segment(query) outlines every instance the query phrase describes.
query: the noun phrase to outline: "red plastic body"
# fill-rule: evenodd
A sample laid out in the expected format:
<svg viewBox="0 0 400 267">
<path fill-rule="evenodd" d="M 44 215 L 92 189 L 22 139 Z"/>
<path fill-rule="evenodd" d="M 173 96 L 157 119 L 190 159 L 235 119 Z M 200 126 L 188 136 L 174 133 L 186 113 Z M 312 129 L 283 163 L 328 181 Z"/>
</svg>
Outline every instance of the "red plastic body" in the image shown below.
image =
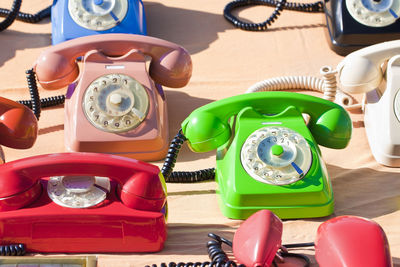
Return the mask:
<svg viewBox="0 0 400 267">
<path fill-rule="evenodd" d="M 275 214 L 268 210 L 260 210 L 251 216 L 239 227 L 234 236 L 233 243 L 233 252 L 236 260 L 240 263 L 248 267 L 265 267 L 270 266 L 278 250 L 281 246 L 282 230 L 282 222 Z"/>
<path fill-rule="evenodd" d="M 108 252 L 151 252 L 161 250 L 166 239 L 166 226 L 165 215 L 166 195 L 164 186 L 157 166 L 131 159 L 111 155 L 90 153 L 62 153 L 36 156 L 0 165 L 0 189 L 0 236 L 1 244 L 24 243 L 29 252 L 95 253 Z M 58 175 L 90 175 L 105 176 L 111 179 L 111 189 L 105 201 L 93 207 L 84 209 L 62 207 L 51 201 L 47 194 L 47 177 Z"/>
<path fill-rule="evenodd" d="M 315 243 L 315 256 L 319 266 L 324 267 L 389 267 L 393 265 L 386 236 L 382 228 L 376 223 L 370 220 L 353 216 L 340 216 L 327 221 L 319 226 Z"/>
</svg>

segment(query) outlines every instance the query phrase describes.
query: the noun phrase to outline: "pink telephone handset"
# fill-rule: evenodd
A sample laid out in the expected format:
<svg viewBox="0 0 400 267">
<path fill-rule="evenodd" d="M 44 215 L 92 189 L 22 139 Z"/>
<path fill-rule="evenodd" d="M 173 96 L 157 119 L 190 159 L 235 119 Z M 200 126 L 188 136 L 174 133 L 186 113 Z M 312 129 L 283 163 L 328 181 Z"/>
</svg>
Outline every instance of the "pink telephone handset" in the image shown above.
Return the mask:
<svg viewBox="0 0 400 267">
<path fill-rule="evenodd" d="M 191 77 L 192 65 L 189 53 L 183 48 L 173 43 L 152 37 L 128 34 L 105 34 L 74 39 L 51 47 L 42 53 L 36 62 L 35 69 L 38 80 L 43 88 L 52 90 L 68 86 L 65 104 L 65 144 L 68 151 L 99 152 L 111 153 L 143 160 L 157 160 L 164 157 L 168 148 L 168 130 L 166 100 L 160 85 L 177 88 L 185 86 Z M 79 71 L 76 59 L 83 56 L 83 68 Z M 146 55 L 152 57 L 148 74 L 146 68 Z"/>
</svg>

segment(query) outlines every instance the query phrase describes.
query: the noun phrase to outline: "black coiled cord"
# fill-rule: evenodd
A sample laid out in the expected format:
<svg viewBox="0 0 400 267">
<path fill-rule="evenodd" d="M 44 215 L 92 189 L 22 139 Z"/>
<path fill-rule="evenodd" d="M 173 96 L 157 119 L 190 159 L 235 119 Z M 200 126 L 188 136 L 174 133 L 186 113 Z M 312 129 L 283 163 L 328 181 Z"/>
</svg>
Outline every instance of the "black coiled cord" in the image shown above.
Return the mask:
<svg viewBox="0 0 400 267">
<path fill-rule="evenodd" d="M 25 255 L 26 252 L 25 247 L 23 244 L 11 244 L 9 245 L 1 245 L 0 248 L 0 256 L 21 256 Z"/>
<path fill-rule="evenodd" d="M 189 262 L 185 263 L 183 262 L 175 263 L 177 262 L 161 263 L 160 267 L 246 267 L 242 264 L 237 264 L 233 261 L 229 260 L 226 254 L 222 248 L 222 243 L 229 244 L 227 245 L 232 246 L 232 243 L 224 238 L 212 233 L 209 233 L 208 236 L 214 240 L 207 241 L 207 248 L 209 257 L 212 261 L 198 262 Z M 151 267 L 158 267 L 156 264 L 152 264 Z M 146 265 L 145 267 L 150 267 L 150 265 Z"/>
<path fill-rule="evenodd" d="M 11 10 L 0 8 L 0 17 L 4 17 L 13 16 L 14 18 L 12 22 L 11 23 L 15 20 L 17 20 L 28 23 L 37 23 L 46 18 L 50 17 L 51 13 L 51 6 L 49 6 L 35 14 L 30 14 L 22 12 L 19 12 L 22 0 L 14 0 Z M 14 5 L 18 5 L 18 9 L 14 9 Z"/>
<path fill-rule="evenodd" d="M 14 0 L 12 5 L 11 10 L 6 10 L 9 12 L 4 16 L 6 17 L 0 24 L 0 31 L 2 31 L 6 29 L 13 23 L 17 16 L 21 5 L 22 0 Z"/>
<path fill-rule="evenodd" d="M 186 137 L 182 134 L 182 130 L 180 129 L 177 134 L 171 142 L 170 146 L 161 171 L 164 177 L 166 182 L 175 183 L 191 183 L 209 180 L 214 180 L 215 176 L 215 169 L 213 168 L 205 169 L 196 171 L 174 172 L 173 171 L 178 153 L 184 141 L 186 141 Z"/>
<path fill-rule="evenodd" d="M 31 98 L 30 102 L 31 106 L 30 107 L 35 115 L 37 119 L 39 119 L 41 111 L 41 106 L 39 94 L 38 89 L 36 82 L 35 73 L 32 69 L 26 71 L 26 77 Z M 24 103 L 20 102 L 18 102 L 22 104 Z"/>
<path fill-rule="evenodd" d="M 253 31 L 263 31 L 267 30 L 270 25 L 275 21 L 280 14 L 280 12 L 284 9 L 303 12 L 310 12 L 312 13 L 323 12 L 323 2 L 321 1 L 316 2 L 312 3 L 304 3 L 286 2 L 286 0 L 282 0 L 278 1 L 274 0 L 236 0 L 231 2 L 226 5 L 223 12 L 225 19 L 232 23 L 236 27 L 244 30 Z M 248 6 L 253 6 L 255 5 L 263 5 L 268 6 L 275 7 L 275 9 L 269 18 L 265 21 L 261 23 L 249 23 L 242 21 L 238 18 L 233 15 L 232 12 L 236 8 Z"/>
<path fill-rule="evenodd" d="M 36 80 L 36 76 L 34 71 L 35 70 L 31 69 L 26 71 L 26 76 L 29 92 L 30 92 L 31 100 L 24 100 L 16 101 L 26 106 L 31 109 L 35 115 L 38 120 L 41 112 L 41 108 L 43 108 L 55 106 L 62 104 L 65 102 L 65 95 L 62 95 L 56 96 L 40 99 Z"/>
</svg>

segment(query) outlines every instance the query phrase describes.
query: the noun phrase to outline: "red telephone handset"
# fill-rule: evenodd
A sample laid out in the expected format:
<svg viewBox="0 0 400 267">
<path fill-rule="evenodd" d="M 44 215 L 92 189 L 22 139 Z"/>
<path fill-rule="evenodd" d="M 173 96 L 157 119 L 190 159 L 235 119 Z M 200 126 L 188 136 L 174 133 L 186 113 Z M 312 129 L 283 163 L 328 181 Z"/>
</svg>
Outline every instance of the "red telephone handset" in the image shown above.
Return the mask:
<svg viewBox="0 0 400 267">
<path fill-rule="evenodd" d="M 62 153 L 36 156 L 7 163 L 0 165 L 0 228 L 0 239 L 2 244 L 24 243 L 28 251 L 35 252 L 148 252 L 161 250 L 166 237 L 166 192 L 164 182 L 157 166 L 131 159 L 112 155 L 89 153 Z"/>
<path fill-rule="evenodd" d="M 315 256 L 318 263 L 321 267 L 340 267 L 353 266 L 376 267 L 389 267 L 393 266 L 388 241 L 384 231 L 377 223 L 369 219 L 353 216 L 341 216 L 328 220 L 319 226 L 315 243 Z"/>
<path fill-rule="evenodd" d="M 32 111 L 23 105 L 8 99 L 0 97 L 0 144 L 8 147 L 20 149 L 24 149 L 32 147 L 36 140 L 38 132 L 37 120 Z"/>
<path fill-rule="evenodd" d="M 69 85 L 65 103 L 65 145 L 68 151 L 113 153 L 141 160 L 158 160 L 164 158 L 168 149 L 168 123 L 166 101 L 161 85 L 172 87 L 183 87 L 188 83 L 192 72 L 192 64 L 189 53 L 183 48 L 176 44 L 153 37 L 129 34 L 104 34 L 78 38 L 50 47 L 41 54 L 37 60 L 34 67 L 39 83 L 46 89 L 58 89 Z M 79 56 L 83 58 L 83 67 L 79 70 L 76 60 Z M 152 57 L 148 72 L 146 65 L 146 57 Z"/>
</svg>

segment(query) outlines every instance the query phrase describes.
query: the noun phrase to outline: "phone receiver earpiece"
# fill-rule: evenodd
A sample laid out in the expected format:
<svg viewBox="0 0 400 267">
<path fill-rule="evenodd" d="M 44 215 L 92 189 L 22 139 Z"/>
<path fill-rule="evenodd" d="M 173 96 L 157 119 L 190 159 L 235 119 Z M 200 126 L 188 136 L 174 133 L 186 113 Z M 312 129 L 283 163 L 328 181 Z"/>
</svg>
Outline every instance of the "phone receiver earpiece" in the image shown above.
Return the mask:
<svg viewBox="0 0 400 267">
<path fill-rule="evenodd" d="M 381 68 L 375 63 L 365 57 L 353 56 L 349 56 L 338 65 L 339 80 L 340 80 L 342 90 L 346 92 L 355 94 L 368 92 L 378 87 L 382 80 L 383 74 Z"/>
<path fill-rule="evenodd" d="M 0 97 L 0 144 L 11 148 L 22 149 L 26 149 L 32 147 L 36 140 L 38 132 L 37 120 L 35 116 L 32 111 L 25 106 L 8 99 Z"/>
<path fill-rule="evenodd" d="M 354 216 L 341 216 L 329 220 L 320 225 L 317 232 L 317 237 L 315 243 L 315 256 L 319 266 L 328 267 L 354 266 L 373 267 L 388 267 L 392 266 L 392 262 L 388 242 L 385 234 L 382 228 L 376 223 L 371 220 Z"/>
<path fill-rule="evenodd" d="M 60 54 L 56 53 L 48 53 L 44 56 L 40 56 L 37 61 L 35 65 L 35 71 L 39 82 L 44 89 L 51 90 L 62 88 L 69 85 L 71 83 L 77 78 L 79 74 L 79 70 L 74 58 L 70 59 Z"/>
<path fill-rule="evenodd" d="M 153 59 L 150 64 L 149 73 L 152 78 L 156 83 L 164 85 L 173 88 L 177 88 L 185 86 L 189 81 L 191 77 L 192 69 L 192 65 L 190 56 L 186 50 L 179 48 L 181 49 L 172 50 L 163 55 L 160 59 Z"/>
<path fill-rule="evenodd" d="M 231 135 L 231 130 L 229 125 L 218 117 L 209 112 L 198 112 L 195 117 L 191 117 L 190 120 L 186 120 L 181 124 L 183 125 L 182 129 L 188 141 L 188 144 L 191 149 L 196 152 L 207 152 L 215 149 L 226 143 L 230 139 Z"/>
<path fill-rule="evenodd" d="M 120 196 L 120 198 L 124 205 L 130 208 L 139 210 L 152 211 L 156 212 L 160 211 L 165 203 L 165 193 L 159 180 L 159 177 L 148 173 L 142 172 L 138 172 L 131 177 L 123 186 L 118 189 Z"/>
<path fill-rule="evenodd" d="M 237 261 L 246 266 L 271 266 L 277 252 L 281 246 L 281 242 L 283 226 L 282 221 L 272 212 L 268 210 L 260 210 L 251 216 L 245 221 L 241 225 L 235 233 L 232 244 L 233 253 Z"/>
</svg>

